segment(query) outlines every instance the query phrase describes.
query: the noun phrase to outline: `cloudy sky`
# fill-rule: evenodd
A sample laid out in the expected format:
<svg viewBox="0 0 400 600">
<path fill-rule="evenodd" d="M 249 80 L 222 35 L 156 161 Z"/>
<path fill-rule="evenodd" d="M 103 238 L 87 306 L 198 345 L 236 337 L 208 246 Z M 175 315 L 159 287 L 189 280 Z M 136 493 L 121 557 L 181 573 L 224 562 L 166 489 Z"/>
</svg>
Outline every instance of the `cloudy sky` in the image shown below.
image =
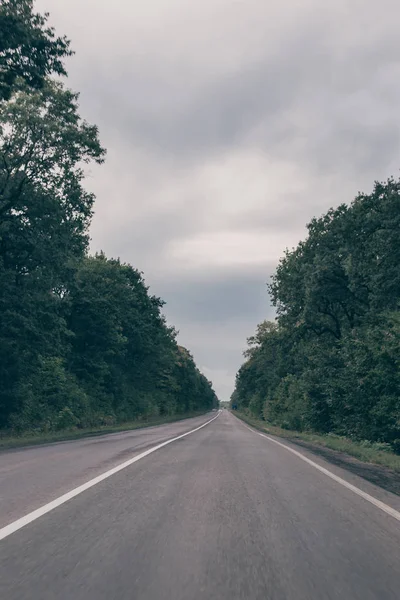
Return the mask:
<svg viewBox="0 0 400 600">
<path fill-rule="evenodd" d="M 70 38 L 77 55 L 68 61 L 69 86 L 81 93 L 81 114 L 98 125 L 108 156 L 106 164 L 89 172 L 88 187 L 97 194 L 96 213 L 91 230 L 93 251 L 102 249 L 110 256 L 117 256 L 143 271 L 152 292 L 166 300 L 167 319 L 180 330 L 180 342 L 191 350 L 200 368 L 212 380 L 221 399 L 229 399 L 246 340 L 260 320 L 274 317 L 265 286 L 285 248 L 295 246 L 304 235 L 306 222 L 337 204 L 350 201 L 359 190 L 368 191 L 375 180 L 398 174 L 400 119 L 400 6 L 397 0 L 207 0 L 200 2 L 178 0 L 37 0 L 37 10 L 51 12 L 51 23 Z"/>
</svg>

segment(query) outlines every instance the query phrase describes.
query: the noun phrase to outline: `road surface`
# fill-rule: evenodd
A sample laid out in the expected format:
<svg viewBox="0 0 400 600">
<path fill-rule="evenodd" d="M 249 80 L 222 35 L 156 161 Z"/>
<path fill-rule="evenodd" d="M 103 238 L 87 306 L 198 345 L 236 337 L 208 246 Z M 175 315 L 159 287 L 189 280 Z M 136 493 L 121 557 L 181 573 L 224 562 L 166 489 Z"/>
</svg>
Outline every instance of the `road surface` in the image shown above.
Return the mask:
<svg viewBox="0 0 400 600">
<path fill-rule="evenodd" d="M 157 428 L 10 452 L 0 454 L 1 533 L 8 524 L 99 475 L 169 439 L 197 429 L 134 462 L 0 540 L 0 597 L 9 600 L 198 600 L 202 599 L 233 600 L 400 600 L 400 543 L 399 498 L 384 491 L 298 448 L 302 456 L 311 458 L 314 465 L 249 429 L 226 410 L 217 419 L 197 430 L 215 414 Z M 389 513 L 317 469 L 317 465 L 385 504 Z"/>
</svg>

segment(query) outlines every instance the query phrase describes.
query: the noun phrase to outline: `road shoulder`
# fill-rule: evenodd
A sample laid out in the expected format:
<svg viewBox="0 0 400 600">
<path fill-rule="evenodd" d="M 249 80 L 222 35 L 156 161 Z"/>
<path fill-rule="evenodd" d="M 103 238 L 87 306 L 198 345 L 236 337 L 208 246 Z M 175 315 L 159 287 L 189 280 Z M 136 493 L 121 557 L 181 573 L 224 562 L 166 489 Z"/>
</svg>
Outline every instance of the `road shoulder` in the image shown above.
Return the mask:
<svg viewBox="0 0 400 600">
<path fill-rule="evenodd" d="M 252 427 L 277 439 L 291 447 L 303 450 L 308 455 L 316 459 L 320 458 L 332 465 L 356 477 L 367 481 L 375 486 L 396 496 L 400 497 L 400 473 L 381 465 L 364 462 L 354 457 L 339 451 L 328 448 L 324 446 L 296 438 L 292 438 L 288 436 L 282 437 L 272 434 L 262 423 L 255 420 L 244 418 L 242 415 L 231 413 L 239 419 Z"/>
</svg>

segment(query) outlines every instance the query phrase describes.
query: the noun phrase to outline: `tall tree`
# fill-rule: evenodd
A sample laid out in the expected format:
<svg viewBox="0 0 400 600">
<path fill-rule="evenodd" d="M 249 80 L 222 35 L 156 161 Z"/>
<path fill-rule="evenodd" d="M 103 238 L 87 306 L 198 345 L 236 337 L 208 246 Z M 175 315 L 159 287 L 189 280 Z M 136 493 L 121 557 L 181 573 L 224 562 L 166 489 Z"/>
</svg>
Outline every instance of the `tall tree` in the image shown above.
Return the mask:
<svg viewBox="0 0 400 600">
<path fill-rule="evenodd" d="M 61 299 L 67 287 L 69 274 L 75 261 L 83 257 L 87 247 L 87 229 L 90 222 L 94 197 L 83 189 L 84 172 L 81 165 L 90 161 L 103 162 L 104 152 L 98 140 L 97 128 L 89 125 L 79 117 L 76 94 L 64 89 L 62 84 L 48 81 L 42 90 L 33 92 L 27 89 L 18 91 L 10 101 L 0 104 L 0 281 L 0 422 L 4 421 L 12 408 L 14 392 L 22 377 L 27 377 L 41 356 L 57 351 L 57 342 L 62 346 L 61 338 L 65 327 L 62 315 Z"/>
<path fill-rule="evenodd" d="M 129 265 L 107 259 L 104 254 L 88 257 L 88 232 L 93 210 L 94 196 L 84 189 L 84 167 L 88 162 L 103 163 L 105 152 L 99 141 L 97 127 L 90 125 L 79 116 L 77 95 L 47 76 L 51 73 L 65 74 L 62 59 L 70 54 L 69 43 L 65 38 L 56 38 L 54 31 L 46 26 L 47 16 L 34 14 L 31 0 L 3 0 L 0 6 L 0 427 L 11 427 L 16 430 L 58 429 L 118 422 L 155 415 L 181 413 L 210 408 L 218 403 L 211 384 L 199 371 L 189 353 L 177 346 L 175 330 L 168 326 L 161 312 L 163 301 L 149 294 L 141 273 Z"/>
<path fill-rule="evenodd" d="M 43 88 L 47 76 L 51 74 L 66 75 L 63 59 L 72 54 L 69 41 L 64 37 L 56 37 L 54 29 L 47 25 L 48 14 L 41 15 L 34 12 L 33 7 L 33 0 L 2 0 L 0 7 L 0 101 L 9 99 L 20 81 L 29 87 L 35 89 Z"/>
<path fill-rule="evenodd" d="M 255 336 L 249 339 L 249 348 L 245 354 L 247 360 L 238 373 L 234 399 L 239 406 L 282 426 L 326 432 L 330 431 L 359 438 L 392 443 L 394 448 L 400 448 L 400 343 L 399 326 L 400 290 L 400 182 L 391 178 L 385 183 L 375 183 L 372 194 L 359 194 L 350 206 L 342 205 L 308 224 L 308 237 L 293 250 L 287 252 L 279 264 L 269 289 L 278 317 L 276 325 L 261 324 Z"/>
</svg>

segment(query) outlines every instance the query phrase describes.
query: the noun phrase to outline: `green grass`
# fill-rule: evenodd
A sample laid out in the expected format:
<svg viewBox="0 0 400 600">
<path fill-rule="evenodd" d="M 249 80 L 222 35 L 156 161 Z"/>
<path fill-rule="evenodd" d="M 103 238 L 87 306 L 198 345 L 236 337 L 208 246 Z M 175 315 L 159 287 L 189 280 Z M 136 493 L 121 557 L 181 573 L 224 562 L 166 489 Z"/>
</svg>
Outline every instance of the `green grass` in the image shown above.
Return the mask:
<svg viewBox="0 0 400 600">
<path fill-rule="evenodd" d="M 0 450 L 56 442 L 73 440 L 101 435 L 138 429 L 180 421 L 202 415 L 207 413 L 201 412 L 195 412 L 183 415 L 175 415 L 160 417 L 156 417 L 145 420 L 130 422 L 109 426 L 101 426 L 93 428 L 66 430 L 57 432 L 39 432 L 35 433 L 29 432 L 18 435 L 5 431 L 0 431 Z"/>
<path fill-rule="evenodd" d="M 400 473 L 400 455 L 396 454 L 388 449 L 381 449 L 385 445 L 376 444 L 366 441 L 359 442 L 344 437 L 331 434 L 326 435 L 310 433 L 306 433 L 283 429 L 279 427 L 273 426 L 264 421 L 252 417 L 242 412 L 234 411 L 234 414 L 239 418 L 255 428 L 271 435 L 285 438 L 294 442 L 301 440 L 310 444 L 324 447 L 341 452 L 365 462 L 380 465 L 391 469 Z"/>
</svg>

